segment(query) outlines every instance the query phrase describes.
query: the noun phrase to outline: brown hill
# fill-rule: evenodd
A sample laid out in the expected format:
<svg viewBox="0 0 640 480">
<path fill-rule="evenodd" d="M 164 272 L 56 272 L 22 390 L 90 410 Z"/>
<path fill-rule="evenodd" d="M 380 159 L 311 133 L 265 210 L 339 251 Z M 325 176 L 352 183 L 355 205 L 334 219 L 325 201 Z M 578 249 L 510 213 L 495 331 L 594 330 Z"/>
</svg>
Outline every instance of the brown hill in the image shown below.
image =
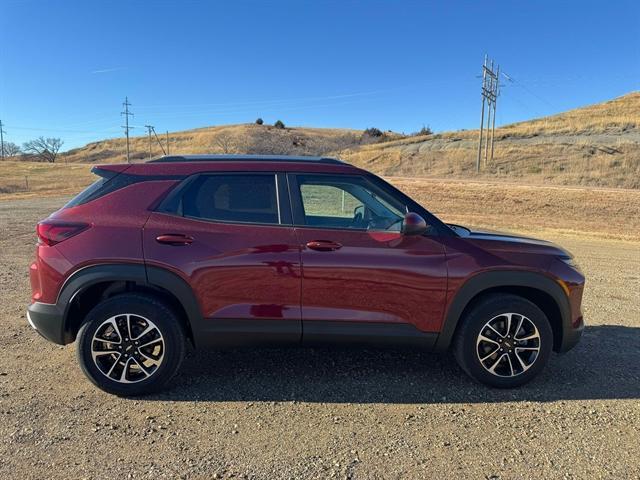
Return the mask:
<svg viewBox="0 0 640 480">
<path fill-rule="evenodd" d="M 610 101 L 573 110 L 557 115 L 509 125 L 496 129 L 496 137 L 494 161 L 488 165 L 482 165 L 482 177 L 504 177 L 518 181 L 640 188 L 640 92 L 635 92 Z M 340 152 L 343 159 L 382 174 L 390 175 L 467 178 L 474 176 L 478 145 L 478 130 L 411 137 L 384 143 L 361 146 Z"/>
<path fill-rule="evenodd" d="M 497 128 L 494 161 L 482 167 L 481 179 L 505 179 L 517 182 L 640 188 L 640 92 L 634 92 L 616 99 L 551 116 Z M 243 124 L 203 128 L 169 134 L 169 150 L 171 154 L 202 153 L 247 153 L 333 155 L 380 174 L 396 176 L 420 176 L 438 178 L 474 178 L 478 141 L 478 130 L 461 131 L 422 136 L 404 136 L 388 132 L 381 137 L 372 137 L 359 130 L 311 128 L 300 127 L 280 129 L 265 125 Z M 125 138 L 117 138 L 92 143 L 61 155 L 59 162 L 121 162 L 125 160 Z M 149 156 L 149 142 L 146 136 L 131 138 L 132 161 L 145 161 Z M 151 155 L 156 156 L 163 153 L 157 141 L 153 138 Z M 165 145 L 165 137 L 161 134 L 160 141 Z"/>
</svg>

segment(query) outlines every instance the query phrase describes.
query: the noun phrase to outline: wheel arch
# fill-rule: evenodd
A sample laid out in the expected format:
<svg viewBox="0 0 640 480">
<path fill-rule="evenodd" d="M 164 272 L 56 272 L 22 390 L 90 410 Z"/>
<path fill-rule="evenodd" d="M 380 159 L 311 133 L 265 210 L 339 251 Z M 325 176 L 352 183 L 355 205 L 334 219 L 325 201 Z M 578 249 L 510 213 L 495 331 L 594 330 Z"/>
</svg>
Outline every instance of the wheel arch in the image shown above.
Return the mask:
<svg viewBox="0 0 640 480">
<path fill-rule="evenodd" d="M 87 313 L 102 300 L 124 292 L 138 292 L 154 296 L 174 309 L 182 321 L 186 337 L 195 345 L 194 325 L 201 321 L 201 313 L 199 305 L 189 285 L 179 275 L 159 267 L 152 267 L 137 263 L 130 264 L 103 264 L 84 267 L 73 273 L 64 284 L 58 297 L 57 304 L 64 308 L 63 333 L 64 343 L 72 343 Z"/>
<path fill-rule="evenodd" d="M 563 338 L 565 329 L 570 328 L 570 307 L 568 299 L 561 285 L 545 274 L 525 271 L 493 271 L 480 273 L 467 280 L 457 291 L 448 306 L 442 328 L 435 345 L 435 350 L 444 351 L 449 347 L 460 324 L 465 315 L 479 300 L 487 295 L 498 293 L 509 293 L 523 297 L 535 304 L 544 312 L 550 322 L 554 337 L 554 350 L 558 351 L 562 349 Z"/>
</svg>

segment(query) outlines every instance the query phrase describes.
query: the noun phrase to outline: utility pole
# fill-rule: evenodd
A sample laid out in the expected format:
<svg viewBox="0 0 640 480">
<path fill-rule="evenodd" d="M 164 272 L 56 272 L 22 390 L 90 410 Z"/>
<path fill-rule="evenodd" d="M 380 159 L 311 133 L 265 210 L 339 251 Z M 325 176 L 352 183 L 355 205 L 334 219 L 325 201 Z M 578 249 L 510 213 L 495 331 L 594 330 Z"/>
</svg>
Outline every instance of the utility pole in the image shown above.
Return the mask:
<svg viewBox="0 0 640 480">
<path fill-rule="evenodd" d="M 164 155 L 167 155 L 167 153 L 165 150 L 164 146 L 160 140 L 153 126 L 150 127 L 159 145 L 162 150 Z"/>
<path fill-rule="evenodd" d="M 166 134 L 166 154 L 169 155 L 169 133 L 167 129 Z"/>
<path fill-rule="evenodd" d="M 2 120 L 0 120 L 0 159 L 3 160 L 4 160 L 4 145 L 3 134 L 5 133 L 2 128 Z"/>
<path fill-rule="evenodd" d="M 478 151 L 476 163 L 476 172 L 479 173 L 482 154 L 483 139 L 485 112 L 485 102 L 487 106 L 487 117 L 485 146 L 484 159 L 484 166 L 486 167 L 489 160 L 493 161 L 495 120 L 496 114 L 496 103 L 499 92 L 499 66 L 494 66 L 494 60 L 490 62 L 486 54 L 483 65 L 482 84 L 482 104 Z"/>
<path fill-rule="evenodd" d="M 151 125 L 145 125 L 145 129 L 146 127 L 148 131 L 148 159 L 150 160 L 152 157 L 152 139 L 151 134 L 154 127 Z"/>
<path fill-rule="evenodd" d="M 121 127 L 125 130 L 126 138 L 126 151 L 127 163 L 130 163 L 130 154 L 129 135 L 129 131 L 135 127 L 129 127 L 129 116 L 133 116 L 133 113 L 129 112 L 129 107 L 132 105 L 128 101 L 128 97 L 125 97 L 125 102 L 123 103 L 124 111 L 120 113 L 125 116 L 125 125 Z"/>
</svg>

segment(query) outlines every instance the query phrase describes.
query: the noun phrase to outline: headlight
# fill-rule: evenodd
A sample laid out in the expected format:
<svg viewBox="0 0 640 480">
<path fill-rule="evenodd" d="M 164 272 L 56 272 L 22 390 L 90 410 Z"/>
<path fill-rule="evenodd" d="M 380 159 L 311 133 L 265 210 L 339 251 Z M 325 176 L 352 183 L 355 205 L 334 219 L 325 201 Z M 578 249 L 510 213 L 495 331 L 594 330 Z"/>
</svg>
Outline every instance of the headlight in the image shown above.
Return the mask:
<svg viewBox="0 0 640 480">
<path fill-rule="evenodd" d="M 572 268 L 577 271 L 581 272 L 581 270 L 574 257 L 572 256 L 562 256 L 558 258 Z"/>
</svg>

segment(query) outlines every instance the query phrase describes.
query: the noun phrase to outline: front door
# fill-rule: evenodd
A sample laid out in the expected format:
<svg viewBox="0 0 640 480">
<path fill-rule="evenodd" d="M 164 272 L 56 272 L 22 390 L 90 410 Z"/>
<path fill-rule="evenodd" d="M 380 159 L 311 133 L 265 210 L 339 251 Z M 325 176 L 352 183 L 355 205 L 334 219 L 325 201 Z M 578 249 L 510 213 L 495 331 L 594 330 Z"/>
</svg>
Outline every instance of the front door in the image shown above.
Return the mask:
<svg viewBox="0 0 640 480">
<path fill-rule="evenodd" d="M 302 299 L 303 336 L 305 340 L 325 339 L 368 340 L 368 336 L 387 336 L 392 343 L 397 337 L 434 333 L 440 330 L 445 302 L 447 273 L 443 246 L 436 238 L 428 235 L 402 236 L 400 230 L 406 207 L 388 191 L 370 181 L 364 176 L 289 174 L 289 180 L 297 235 L 302 249 L 303 280 Z"/>
<path fill-rule="evenodd" d="M 288 195 L 282 184 L 287 181 L 282 174 L 266 173 L 213 173 L 200 175 L 190 180 L 180 191 L 179 198 L 174 199 L 175 211 L 153 213 L 144 228 L 144 252 L 147 265 L 171 269 L 184 278 L 196 295 L 203 317 L 196 341 L 203 343 L 236 343 L 280 341 L 299 341 L 301 337 L 300 297 L 301 293 L 300 249 L 290 218 Z M 287 206 L 287 211 L 281 211 L 281 206 Z"/>
</svg>

